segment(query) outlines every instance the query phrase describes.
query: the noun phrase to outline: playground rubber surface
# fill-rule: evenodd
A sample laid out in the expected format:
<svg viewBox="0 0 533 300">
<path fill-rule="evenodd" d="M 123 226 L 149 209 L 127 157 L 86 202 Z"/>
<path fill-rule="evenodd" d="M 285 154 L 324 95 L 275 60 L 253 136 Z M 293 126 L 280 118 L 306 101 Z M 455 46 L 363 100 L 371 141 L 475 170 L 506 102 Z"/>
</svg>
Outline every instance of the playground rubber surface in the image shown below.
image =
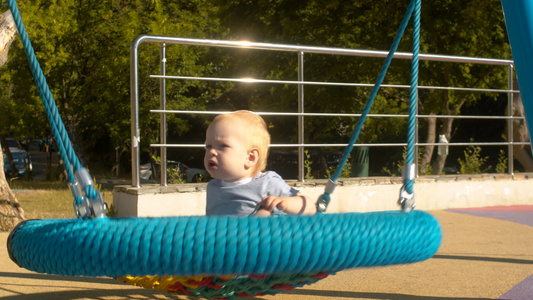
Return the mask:
<svg viewBox="0 0 533 300">
<path fill-rule="evenodd" d="M 443 243 L 434 257 L 426 261 L 413 264 L 371 268 L 362 268 L 340 272 L 317 283 L 273 296 L 263 296 L 256 299 L 388 299 L 411 300 L 434 299 L 438 300 L 453 299 L 495 299 L 522 300 L 533 299 L 533 205 L 457 209 L 430 211 L 441 223 L 443 234 Z M 34 273 L 20 268 L 9 259 L 6 247 L 7 232 L 0 232 L 0 299 L 22 300 L 31 299 L 100 299 L 104 300 L 125 299 L 197 299 L 149 290 L 120 283 L 110 278 L 66 277 Z"/>
</svg>

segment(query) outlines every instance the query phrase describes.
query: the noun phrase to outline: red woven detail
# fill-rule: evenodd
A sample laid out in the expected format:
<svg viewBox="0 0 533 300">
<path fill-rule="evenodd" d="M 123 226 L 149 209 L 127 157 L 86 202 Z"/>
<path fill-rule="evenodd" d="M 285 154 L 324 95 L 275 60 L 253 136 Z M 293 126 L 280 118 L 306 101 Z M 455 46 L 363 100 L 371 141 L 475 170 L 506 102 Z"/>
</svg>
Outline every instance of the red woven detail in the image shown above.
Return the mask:
<svg viewBox="0 0 533 300">
<path fill-rule="evenodd" d="M 178 282 L 173 285 L 168 286 L 167 291 L 167 292 L 172 293 L 179 293 L 177 292 L 184 294 L 192 294 L 192 292 L 190 291 L 180 283 Z"/>
<path fill-rule="evenodd" d="M 248 277 L 253 279 L 260 280 L 264 280 L 262 279 L 266 278 L 267 275 L 255 275 L 252 274 L 248 275 Z"/>
<path fill-rule="evenodd" d="M 225 281 L 223 282 L 228 281 L 233 279 L 233 277 L 227 278 L 220 277 L 219 280 L 221 281 Z"/>
<path fill-rule="evenodd" d="M 323 279 L 327 277 L 329 275 L 325 272 L 320 272 L 322 273 L 319 273 L 315 275 L 311 276 L 314 278 L 319 278 Z"/>
<path fill-rule="evenodd" d="M 277 284 L 272 287 L 272 288 L 282 290 L 290 291 L 294 289 L 290 284 L 280 285 L 282 284 Z"/>
<path fill-rule="evenodd" d="M 214 277 L 210 276 L 212 277 L 205 277 L 203 280 L 199 281 L 198 281 L 191 279 L 189 281 L 190 284 L 200 286 L 206 286 L 215 289 L 220 289 L 224 286 L 222 285 L 216 285 L 212 283 L 214 279 Z"/>
<path fill-rule="evenodd" d="M 240 293 L 235 293 L 237 296 L 242 297 L 252 297 L 252 295 L 242 292 Z"/>
</svg>

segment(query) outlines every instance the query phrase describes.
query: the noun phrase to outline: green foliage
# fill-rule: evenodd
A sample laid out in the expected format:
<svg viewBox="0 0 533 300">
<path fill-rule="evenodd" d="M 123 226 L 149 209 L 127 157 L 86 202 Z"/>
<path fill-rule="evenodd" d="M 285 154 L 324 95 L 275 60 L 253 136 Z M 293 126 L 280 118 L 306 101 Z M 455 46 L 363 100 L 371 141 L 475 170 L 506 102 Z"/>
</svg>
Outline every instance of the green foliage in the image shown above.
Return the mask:
<svg viewBox="0 0 533 300">
<path fill-rule="evenodd" d="M 351 176 L 351 154 L 350 154 L 345 164 L 344 165 L 340 175 L 339 178 L 350 178 Z M 331 178 L 331 177 L 335 171 L 338 166 L 330 166 L 326 171 L 325 179 L 326 178 Z"/>
<path fill-rule="evenodd" d="M 175 184 L 179 184 L 186 183 L 186 177 L 185 179 L 186 174 L 184 173 L 180 173 L 178 168 L 169 168 L 167 169 L 168 183 Z"/>
<path fill-rule="evenodd" d="M 498 162 L 495 168 L 496 173 L 505 174 L 508 166 L 508 158 L 505 151 L 503 150 L 501 150 L 499 151 Z"/>
<path fill-rule="evenodd" d="M 388 174 L 388 175 L 393 177 L 398 175 L 403 176 L 403 169 L 405 165 L 406 161 L 407 150 L 406 152 L 407 147 L 404 147 L 403 150 L 402 155 L 402 159 L 396 162 L 393 162 L 393 167 L 394 165 L 397 169 L 396 170 L 392 170 L 387 167 L 383 167 L 382 170 Z M 419 173 L 419 175 L 429 175 L 432 173 L 432 169 L 431 165 L 427 164 L 426 167 L 426 172 L 422 173 Z M 420 167 L 421 154 L 419 151 L 418 155 L 419 167 Z"/>
<path fill-rule="evenodd" d="M 130 2 L 102 1 L 45 0 L 18 2 L 19 8 L 30 39 L 60 112 L 78 153 L 90 164 L 110 165 L 115 158 L 115 148 L 119 147 L 121 153 L 129 151 L 130 127 L 130 44 L 141 34 L 195 37 L 200 38 L 215 37 L 222 28 L 214 16 L 216 8 L 206 0 L 176 1 L 138 1 Z M 0 120 L 0 130 L 7 134 L 44 137 L 50 134 L 36 86 L 29 72 L 28 63 L 19 39 L 15 39 L 9 53 L 10 57 L 0 76 L 0 110 L 6 112 Z M 158 108 L 159 80 L 150 79 L 147 75 L 159 73 L 159 46 L 140 46 L 140 84 L 143 88 L 140 97 L 142 147 L 153 142 L 158 136 L 155 124 L 159 123 L 159 115 L 146 112 L 150 108 Z M 203 110 L 206 104 L 215 94 L 198 82 L 174 82 L 167 85 L 169 99 L 168 108 Z M 169 72 L 199 75 L 210 71 L 210 67 L 198 62 L 207 54 L 207 50 L 175 46 L 168 49 L 167 53 L 174 60 L 166 66 Z M 169 117 L 169 134 L 181 134 L 193 128 L 192 121 Z"/>
<path fill-rule="evenodd" d="M 482 168 L 489 158 L 488 156 L 482 157 L 481 154 L 482 149 L 478 146 L 471 145 L 467 147 L 467 148 L 464 152 L 464 160 L 459 157 L 458 161 L 460 165 L 460 169 L 459 174 L 475 174 L 486 173 L 493 167 L 489 166 L 483 169 Z"/>
<path fill-rule="evenodd" d="M 117 147 L 120 155 L 130 150 L 130 44 L 141 34 L 176 36 L 192 38 L 226 39 L 344 48 L 388 50 L 409 2 L 373 1 L 357 1 L 348 5 L 342 0 L 324 1 L 320 0 L 302 1 L 275 0 L 239 1 L 232 0 L 112 1 L 37 0 L 18 2 L 25 26 L 77 152 L 87 164 L 113 165 Z M 421 53 L 426 53 L 499 58 L 511 58 L 499 1 L 436 0 L 422 3 Z M 250 77 L 278 80 L 297 80 L 297 59 L 294 53 L 242 50 L 235 52 L 188 46 L 167 45 L 167 74 L 188 76 L 215 75 L 222 77 Z M 293 85 L 277 85 L 210 83 L 190 81 L 167 81 L 167 108 L 187 110 L 221 110 L 248 109 L 260 111 L 296 111 L 298 89 Z M 0 131 L 6 135 L 46 137 L 51 133 L 19 39 L 11 47 L 9 61 L 0 74 Z M 142 45 L 139 49 L 141 148 L 144 154 L 155 155 L 158 150 L 147 146 L 159 139 L 159 115 L 148 112 L 159 107 L 159 81 L 148 76 L 159 73 L 159 45 Z M 305 54 L 305 80 L 374 83 L 383 59 Z M 501 82 L 505 82 L 506 69 L 480 65 L 460 65 L 422 61 L 419 84 L 430 86 L 474 86 L 478 88 L 503 88 Z M 305 86 L 305 112 L 360 113 L 368 96 L 369 88 L 345 88 L 329 86 Z M 345 143 L 356 122 L 356 117 L 305 117 L 305 140 L 311 143 Z M 469 94 L 434 89 L 419 91 L 419 114 L 459 114 L 462 107 L 480 99 Z M 402 142 L 406 125 L 404 119 L 368 118 L 359 138 L 359 142 Z M 201 143 L 207 118 L 168 114 L 168 137 Z M 371 113 L 405 114 L 409 95 L 404 89 L 382 88 L 374 102 Z M 274 143 L 292 143 L 297 141 L 296 117 L 267 117 Z M 385 79 L 386 84 L 408 84 L 409 60 L 394 60 Z M 399 46 L 399 51 L 411 52 L 410 27 Z"/>
<path fill-rule="evenodd" d="M 106 216 L 110 218 L 117 217 L 118 213 L 118 212 L 114 206 L 112 202 L 111 204 L 107 205 L 106 203 L 107 208 L 106 212 Z"/>
<path fill-rule="evenodd" d="M 175 167 L 168 167 L 167 170 L 167 182 L 171 184 L 179 184 L 186 183 L 186 174 L 180 172 L 179 168 Z M 154 163 L 160 165 L 161 163 L 161 157 L 153 155 L 151 158 Z"/>
<path fill-rule="evenodd" d="M 314 177 L 312 174 L 312 166 L 311 168 L 312 162 L 311 157 L 307 149 L 304 152 L 304 167 L 306 172 L 305 173 L 305 179 L 314 179 Z"/>
</svg>

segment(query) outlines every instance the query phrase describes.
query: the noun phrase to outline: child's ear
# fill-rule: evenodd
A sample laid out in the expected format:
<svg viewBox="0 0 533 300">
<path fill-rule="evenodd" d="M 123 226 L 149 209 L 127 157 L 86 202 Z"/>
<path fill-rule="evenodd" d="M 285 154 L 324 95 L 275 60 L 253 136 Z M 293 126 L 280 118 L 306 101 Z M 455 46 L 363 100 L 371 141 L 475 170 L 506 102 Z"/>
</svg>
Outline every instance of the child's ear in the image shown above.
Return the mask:
<svg viewBox="0 0 533 300">
<path fill-rule="evenodd" d="M 247 159 L 245 163 L 246 168 L 251 168 L 257 164 L 259 160 L 259 153 L 258 149 L 254 149 L 256 148 L 253 149 L 249 151 Z"/>
</svg>

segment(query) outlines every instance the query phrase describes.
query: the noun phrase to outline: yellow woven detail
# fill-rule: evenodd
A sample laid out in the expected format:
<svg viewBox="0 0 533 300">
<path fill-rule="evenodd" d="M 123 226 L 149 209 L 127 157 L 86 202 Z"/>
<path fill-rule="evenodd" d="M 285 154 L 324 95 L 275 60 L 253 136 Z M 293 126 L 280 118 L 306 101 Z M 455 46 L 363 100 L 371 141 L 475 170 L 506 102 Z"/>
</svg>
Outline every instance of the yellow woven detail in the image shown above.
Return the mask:
<svg viewBox="0 0 533 300">
<path fill-rule="evenodd" d="M 200 286 L 194 283 L 200 282 L 206 278 L 204 275 L 198 276 L 177 277 L 173 276 L 168 276 L 166 275 L 162 277 L 156 276 L 128 276 L 121 277 L 117 277 L 117 280 L 126 283 L 136 286 L 140 286 L 144 288 L 172 292 L 176 289 L 169 287 L 175 286 L 177 282 L 185 287 L 191 289 L 196 289 Z M 231 275 L 219 276 L 223 280 L 228 280 L 233 278 L 234 276 Z"/>
</svg>

